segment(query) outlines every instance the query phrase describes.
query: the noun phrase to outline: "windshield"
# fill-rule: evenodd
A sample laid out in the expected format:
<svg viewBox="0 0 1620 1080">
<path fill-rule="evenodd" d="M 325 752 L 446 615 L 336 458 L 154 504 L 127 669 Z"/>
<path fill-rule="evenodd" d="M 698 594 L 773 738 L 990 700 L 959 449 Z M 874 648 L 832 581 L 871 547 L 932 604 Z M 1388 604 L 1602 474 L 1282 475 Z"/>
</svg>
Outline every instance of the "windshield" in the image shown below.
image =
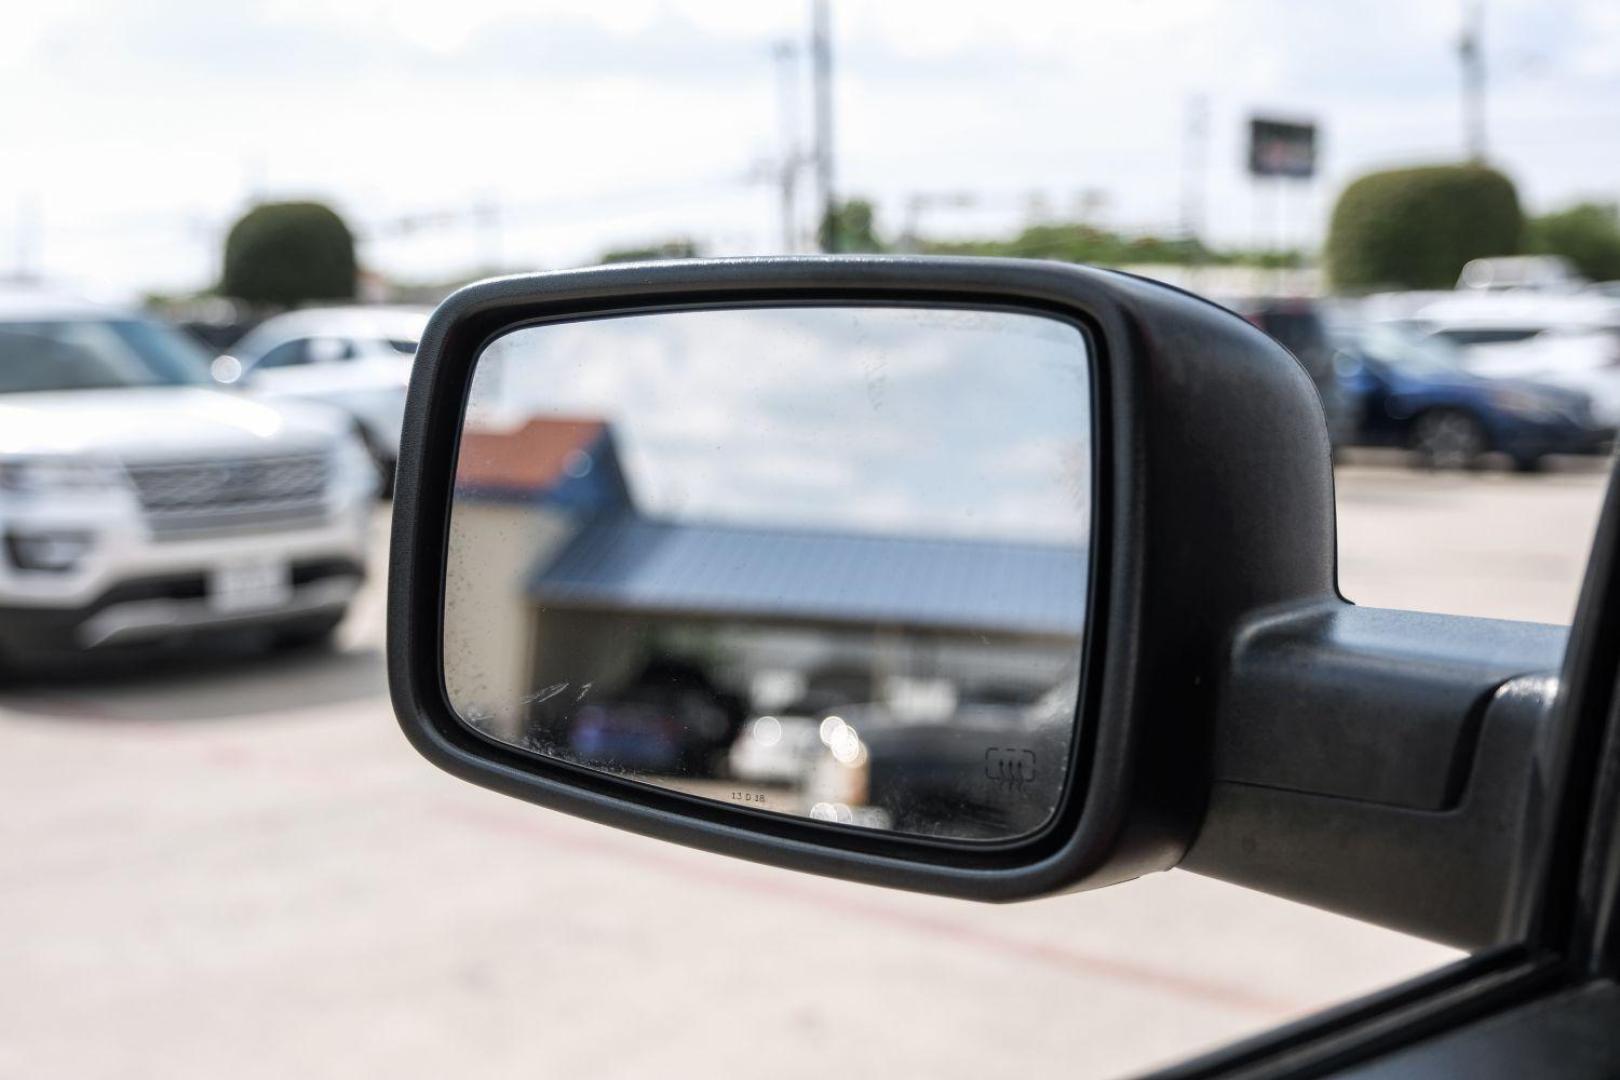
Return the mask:
<svg viewBox="0 0 1620 1080">
<path fill-rule="evenodd" d="M 1366 359 L 1416 374 L 1455 375 L 1463 370 L 1462 355 L 1458 347 L 1444 338 L 1422 334 L 1400 326 L 1387 324 L 1370 324 L 1351 334 L 1349 345 Z"/>
<path fill-rule="evenodd" d="M 140 319 L 76 319 L 0 323 L 0 393 L 44 392 L 139 387 L 209 385 L 207 355 L 179 333 L 157 322 Z"/>
</svg>

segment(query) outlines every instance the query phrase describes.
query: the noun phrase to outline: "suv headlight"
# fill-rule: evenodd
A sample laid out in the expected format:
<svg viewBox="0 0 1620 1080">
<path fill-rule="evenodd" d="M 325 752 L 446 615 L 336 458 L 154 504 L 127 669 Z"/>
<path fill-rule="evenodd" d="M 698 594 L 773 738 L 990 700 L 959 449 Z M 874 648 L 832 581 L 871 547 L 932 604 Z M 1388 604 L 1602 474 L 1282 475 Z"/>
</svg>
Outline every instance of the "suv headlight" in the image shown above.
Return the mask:
<svg viewBox="0 0 1620 1080">
<path fill-rule="evenodd" d="M 0 458 L 0 491 L 22 494 L 89 493 L 122 490 L 127 486 L 126 476 L 121 468 L 115 464 L 88 458 L 64 457 L 24 457 L 20 458 Z"/>
<path fill-rule="evenodd" d="M 330 452 L 331 472 L 333 480 L 332 489 L 337 492 L 370 494 L 376 490 L 378 483 L 377 468 L 368 450 L 356 435 L 346 433 L 335 440 Z"/>
<path fill-rule="evenodd" d="M 12 564 L 22 570 L 62 573 L 73 570 L 91 550 L 95 539 L 91 533 L 73 530 L 57 530 L 37 532 L 8 532 L 4 540 L 5 550 Z"/>
</svg>

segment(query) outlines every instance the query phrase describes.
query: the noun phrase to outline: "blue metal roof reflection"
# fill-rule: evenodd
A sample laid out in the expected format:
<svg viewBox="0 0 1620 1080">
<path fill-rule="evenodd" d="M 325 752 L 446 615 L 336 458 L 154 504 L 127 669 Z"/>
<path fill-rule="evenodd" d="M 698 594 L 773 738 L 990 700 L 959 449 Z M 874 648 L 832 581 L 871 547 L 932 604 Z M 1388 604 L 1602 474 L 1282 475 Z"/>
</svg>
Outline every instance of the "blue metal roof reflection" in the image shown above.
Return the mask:
<svg viewBox="0 0 1620 1080">
<path fill-rule="evenodd" d="M 1087 570 L 1087 549 L 1077 546 L 831 532 L 651 520 L 632 513 L 604 514 L 587 524 L 532 581 L 532 593 L 540 603 L 679 614 L 867 624 L 1006 633 L 1078 635 L 1083 627 Z"/>
</svg>

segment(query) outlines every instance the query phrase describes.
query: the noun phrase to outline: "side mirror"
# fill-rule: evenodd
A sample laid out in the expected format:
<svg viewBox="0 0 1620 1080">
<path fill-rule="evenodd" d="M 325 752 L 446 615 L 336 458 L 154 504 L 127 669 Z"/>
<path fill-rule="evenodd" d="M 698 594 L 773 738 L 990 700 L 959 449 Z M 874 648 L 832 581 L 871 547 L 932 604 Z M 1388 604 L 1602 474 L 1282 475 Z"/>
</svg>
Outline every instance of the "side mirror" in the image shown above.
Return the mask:
<svg viewBox="0 0 1620 1080">
<path fill-rule="evenodd" d="M 1531 750 L 1554 680 L 1509 682 L 1557 667 L 1563 636 L 1551 628 L 1353 608 L 1336 593 L 1333 483 L 1327 429 L 1312 379 L 1282 347 L 1229 311 L 1178 290 L 1122 273 L 1010 259 L 819 258 L 671 262 L 503 278 L 460 290 L 433 314 L 412 374 L 396 494 L 389 605 L 390 690 L 403 731 L 427 758 L 464 779 L 555 809 L 712 851 L 871 883 L 997 901 L 1102 885 L 1177 865 L 1456 943 L 1487 941 L 1511 920 L 1528 816 Z"/>
<path fill-rule="evenodd" d="M 403 729 L 427 757 L 465 778 L 539 803 L 650 834 L 791 867 L 937 892 L 1004 900 L 1171 867 L 1190 845 L 1206 795 L 1213 696 L 1231 629 L 1240 614 L 1277 603 L 1334 598 L 1332 497 L 1327 438 L 1312 382 L 1284 349 L 1221 307 L 1128 275 L 1049 264 L 996 260 L 778 259 L 607 268 L 491 281 L 459 291 L 435 313 L 414 368 L 396 511 L 390 609 L 390 675 Z"/>
</svg>

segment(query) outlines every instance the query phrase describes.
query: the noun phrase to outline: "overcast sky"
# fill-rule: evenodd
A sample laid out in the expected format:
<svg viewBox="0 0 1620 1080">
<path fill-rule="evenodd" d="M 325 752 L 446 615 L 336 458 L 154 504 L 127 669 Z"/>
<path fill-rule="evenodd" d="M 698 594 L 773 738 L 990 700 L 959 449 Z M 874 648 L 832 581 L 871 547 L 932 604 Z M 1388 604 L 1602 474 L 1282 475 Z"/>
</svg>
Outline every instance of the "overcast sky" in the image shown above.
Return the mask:
<svg viewBox="0 0 1620 1080">
<path fill-rule="evenodd" d="M 999 312 L 957 312 L 935 309 L 817 308 L 689 312 L 585 321 L 520 329 L 496 341 L 481 359 L 471 388 L 474 423 L 520 423 L 532 415 L 609 420 L 637 506 L 645 513 L 668 517 L 938 536 L 974 536 L 1074 544 L 1086 540 L 1091 512 L 1089 375 L 1084 341 L 1075 327 L 1048 318 Z M 963 408 L 963 402 L 995 402 L 995 408 Z"/>
<path fill-rule="evenodd" d="M 620 0 L 594 4 L 517 0 L 102 0 L 54 0 L 49 4 L 7 4 L 0 40 L 0 274 L 22 260 L 52 277 L 104 292 L 200 287 L 216 276 L 221 229 L 253 196 L 329 198 L 363 231 L 365 262 L 391 276 L 444 279 L 494 261 L 510 269 L 586 263 L 604 248 L 690 233 L 716 253 L 778 250 L 776 192 L 746 176 L 782 145 L 771 43 L 804 34 L 804 0 Z M 1217 242 L 1316 238 L 1332 196 L 1350 174 L 1372 166 L 1455 158 L 1461 145 L 1455 50 L 1463 0 L 1302 3 L 1283 0 L 1156 0 L 1152 3 L 835 1 L 840 187 L 876 199 L 884 227 L 899 229 L 910 194 L 966 190 L 980 195 L 981 209 L 928 212 L 923 230 L 957 235 L 1016 226 L 1032 190 L 1063 215 L 1089 190 L 1096 217 L 1123 228 L 1171 228 L 1181 217 L 1187 101 L 1202 93 L 1209 108 L 1206 220 Z M 1532 210 L 1587 196 L 1620 198 L 1620 4 L 1612 0 L 1486 0 L 1492 156 L 1513 175 Z M 1325 176 L 1312 189 L 1256 195 L 1241 173 L 1243 119 L 1255 109 L 1314 118 L 1322 124 Z M 402 217 L 445 212 L 450 223 L 401 234 Z M 477 227 L 477 207 L 497 207 L 503 228 Z"/>
</svg>

